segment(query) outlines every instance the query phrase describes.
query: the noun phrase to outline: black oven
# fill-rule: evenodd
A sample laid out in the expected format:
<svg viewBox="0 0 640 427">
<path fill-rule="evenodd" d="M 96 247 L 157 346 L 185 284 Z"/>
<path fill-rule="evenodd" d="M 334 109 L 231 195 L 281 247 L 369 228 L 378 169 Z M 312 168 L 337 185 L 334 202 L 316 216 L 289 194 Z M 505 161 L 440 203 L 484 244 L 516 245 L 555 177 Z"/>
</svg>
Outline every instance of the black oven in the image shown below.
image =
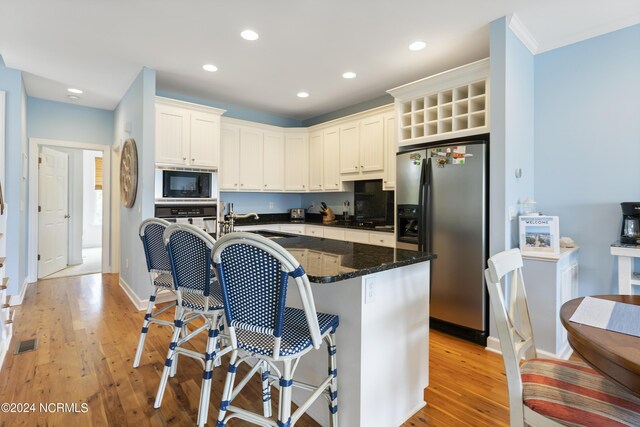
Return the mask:
<svg viewBox="0 0 640 427">
<path fill-rule="evenodd" d="M 209 172 L 200 172 L 180 170 L 162 170 L 162 198 L 212 198 L 212 174 Z"/>
</svg>

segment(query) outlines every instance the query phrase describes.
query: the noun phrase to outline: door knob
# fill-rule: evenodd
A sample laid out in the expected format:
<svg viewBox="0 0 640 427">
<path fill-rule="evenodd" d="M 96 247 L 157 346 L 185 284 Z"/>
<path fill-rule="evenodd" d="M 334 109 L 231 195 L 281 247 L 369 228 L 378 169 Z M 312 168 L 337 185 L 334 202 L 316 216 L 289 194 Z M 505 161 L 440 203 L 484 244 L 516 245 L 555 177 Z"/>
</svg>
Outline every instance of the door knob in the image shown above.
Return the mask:
<svg viewBox="0 0 640 427">
<path fill-rule="evenodd" d="M 70 215 L 67 214 L 63 217 L 66 219 L 70 218 Z"/>
</svg>

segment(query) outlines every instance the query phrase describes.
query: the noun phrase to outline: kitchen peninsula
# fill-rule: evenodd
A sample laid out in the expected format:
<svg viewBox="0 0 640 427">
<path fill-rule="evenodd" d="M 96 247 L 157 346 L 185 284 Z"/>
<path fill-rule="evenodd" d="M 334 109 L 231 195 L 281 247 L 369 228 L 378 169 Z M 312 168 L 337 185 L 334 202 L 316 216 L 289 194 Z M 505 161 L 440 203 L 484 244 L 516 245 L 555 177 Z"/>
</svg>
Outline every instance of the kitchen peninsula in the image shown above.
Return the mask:
<svg viewBox="0 0 640 427">
<path fill-rule="evenodd" d="M 429 313 L 429 281 L 430 261 L 437 257 L 433 254 L 357 243 L 268 231 L 255 231 L 273 239 L 300 261 L 310 280 L 317 311 L 338 314 L 341 319 L 337 334 L 338 360 L 339 420 L 341 426 L 399 426 L 425 405 L 424 390 L 428 385 Z M 326 350 L 309 353 L 302 359 L 296 373 L 297 380 L 317 384 L 327 372 Z M 323 426 L 329 425 L 326 402 L 318 400 L 307 412 Z M 303 390 L 294 389 L 293 401 L 299 404 L 308 396 Z M 297 292 L 290 292 L 286 304 L 301 306 Z"/>
</svg>

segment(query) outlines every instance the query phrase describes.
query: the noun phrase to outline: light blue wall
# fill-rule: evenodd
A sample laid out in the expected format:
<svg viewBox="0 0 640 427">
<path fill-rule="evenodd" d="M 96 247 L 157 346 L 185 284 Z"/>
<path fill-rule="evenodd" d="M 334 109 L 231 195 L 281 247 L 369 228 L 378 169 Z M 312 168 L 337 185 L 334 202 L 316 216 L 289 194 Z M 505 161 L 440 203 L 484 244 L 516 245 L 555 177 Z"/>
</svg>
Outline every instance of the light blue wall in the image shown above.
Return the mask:
<svg viewBox="0 0 640 427">
<path fill-rule="evenodd" d="M 276 126 L 285 127 L 301 127 L 301 121 L 299 120 L 282 117 L 259 111 L 211 100 L 198 98 L 176 93 L 162 91 L 158 91 L 156 95 L 173 99 L 209 106 L 226 110 L 223 116 L 244 120 Z"/>
<path fill-rule="evenodd" d="M 534 56 L 522 43 L 507 26 L 507 18 L 501 18 L 491 23 L 490 48 L 491 73 L 490 86 L 491 136 L 490 151 L 490 255 L 518 245 L 517 219 L 510 220 L 510 208 L 517 211 L 518 201 L 534 194 Z M 522 177 L 518 179 L 515 175 L 516 169 L 522 169 Z"/>
<path fill-rule="evenodd" d="M 0 65 L 0 90 L 6 91 L 5 120 L 5 164 L 1 166 L 4 172 L 3 189 L 5 200 L 8 205 L 7 242 L 7 257 L 6 274 L 10 279 L 9 286 L 7 291 L 9 295 L 15 295 L 19 293 L 26 276 L 26 181 L 22 179 L 23 155 L 27 155 L 26 122 L 26 95 L 21 71 L 5 67 L 3 61 Z"/>
<path fill-rule="evenodd" d="M 354 215 L 354 193 L 352 192 L 337 192 L 315 193 L 306 193 L 301 196 L 301 207 L 307 209 L 312 203 L 316 206 L 308 211 L 311 213 L 320 213 L 320 203 L 325 202 L 334 212 L 336 216 L 342 215 L 343 209 L 343 203 L 348 200 L 350 204 L 349 209 L 349 215 Z"/>
<path fill-rule="evenodd" d="M 104 145 L 113 145 L 114 111 L 86 107 L 31 97 L 27 97 L 27 114 L 28 136 L 38 138 L 80 142 Z"/>
<path fill-rule="evenodd" d="M 609 245 L 619 237 L 621 222 L 620 202 L 640 200 L 640 75 L 640 24 L 538 55 L 535 60 L 535 197 L 542 211 L 560 216 L 560 234 L 572 237 L 580 247 L 579 262 L 579 292 L 583 295 L 615 292 L 617 288 L 615 260 L 609 253 Z"/>
<path fill-rule="evenodd" d="M 251 212 L 264 213 L 287 213 L 290 208 L 301 207 L 301 198 L 300 194 L 284 193 L 251 193 L 225 192 L 220 195 L 221 200 L 225 205 L 225 210 L 230 202 L 234 203 L 234 213 L 247 213 Z M 273 203 L 273 207 L 269 207 L 271 203 Z"/>
<path fill-rule="evenodd" d="M 127 138 L 132 138 L 136 141 L 138 156 L 138 187 L 135 205 L 131 208 L 120 207 L 120 277 L 133 291 L 141 301 L 148 298 L 151 290 L 144 253 L 138 233 L 139 225 L 143 219 L 153 216 L 154 212 L 155 148 L 155 109 L 154 105 L 155 89 L 155 71 L 144 67 L 122 99 L 115 111 L 115 142 L 122 145 Z"/>
</svg>

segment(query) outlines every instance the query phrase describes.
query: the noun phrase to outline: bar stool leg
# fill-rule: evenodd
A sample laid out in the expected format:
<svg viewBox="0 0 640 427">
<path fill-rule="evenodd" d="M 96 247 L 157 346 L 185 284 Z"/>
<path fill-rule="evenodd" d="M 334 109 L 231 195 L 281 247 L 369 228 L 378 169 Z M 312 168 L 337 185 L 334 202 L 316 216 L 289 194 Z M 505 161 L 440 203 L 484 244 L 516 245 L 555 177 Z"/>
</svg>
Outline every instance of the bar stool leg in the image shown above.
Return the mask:
<svg viewBox="0 0 640 427">
<path fill-rule="evenodd" d="M 224 419 L 227 411 L 227 409 L 230 404 L 236 372 L 237 367 L 236 364 L 238 354 L 238 350 L 233 350 L 231 354 L 228 369 L 222 394 L 222 397 L 216 427 L 224 427 L 225 425 Z"/>
<path fill-rule="evenodd" d="M 155 409 L 160 407 L 173 361 L 175 350 L 181 331 L 184 315 L 184 311 L 179 305 L 176 309 L 176 316 L 177 320 L 174 321 L 174 329 L 166 360 L 161 379 L 158 389 L 154 406 Z"/>
<path fill-rule="evenodd" d="M 265 361 L 258 361 L 261 365 L 260 372 L 262 383 L 262 390 L 263 412 L 264 417 L 272 417 L 271 396 L 271 392 L 269 382 L 269 378 L 270 372 L 268 363 Z"/>
<path fill-rule="evenodd" d="M 335 337 L 333 332 L 325 338 L 326 341 L 329 359 L 329 375 L 332 375 L 332 379 L 329 385 L 330 399 L 329 408 L 331 415 L 331 427 L 338 427 L 338 396 L 337 373 L 337 348 L 335 344 Z"/>
<path fill-rule="evenodd" d="M 202 382 L 197 424 L 202 427 L 204 426 L 207 420 L 213 368 L 213 364 L 216 357 L 216 348 L 219 334 L 217 326 L 218 319 L 216 316 L 216 319 L 210 318 L 206 321 L 209 323 L 208 336 L 206 345 L 205 362 L 205 368 L 203 372 L 203 380 Z"/>
<path fill-rule="evenodd" d="M 280 380 L 280 394 L 279 405 L 278 426 L 290 426 L 291 420 L 291 408 L 292 368 L 292 359 L 283 360 L 283 365 L 282 376 Z"/>
<path fill-rule="evenodd" d="M 134 369 L 138 367 L 140 362 L 150 321 L 152 315 L 152 311 L 155 305 L 156 296 L 159 291 L 159 288 L 155 287 L 153 294 L 149 297 L 149 301 L 142 328 L 140 337 L 133 364 Z"/>
<path fill-rule="evenodd" d="M 172 378 L 176 375 L 177 371 L 178 364 L 179 354 L 175 353 L 173 361 L 171 366 L 170 377 Z M 182 337 L 186 337 L 188 334 L 186 323 L 183 322 L 181 329 L 181 333 L 176 341 L 177 341 Z M 174 323 L 175 325 L 175 320 L 177 320 L 177 314 L 178 316 L 177 310 L 176 310 L 174 318 Z M 178 303 L 177 299 L 176 302 L 176 308 L 178 304 Z"/>
</svg>

